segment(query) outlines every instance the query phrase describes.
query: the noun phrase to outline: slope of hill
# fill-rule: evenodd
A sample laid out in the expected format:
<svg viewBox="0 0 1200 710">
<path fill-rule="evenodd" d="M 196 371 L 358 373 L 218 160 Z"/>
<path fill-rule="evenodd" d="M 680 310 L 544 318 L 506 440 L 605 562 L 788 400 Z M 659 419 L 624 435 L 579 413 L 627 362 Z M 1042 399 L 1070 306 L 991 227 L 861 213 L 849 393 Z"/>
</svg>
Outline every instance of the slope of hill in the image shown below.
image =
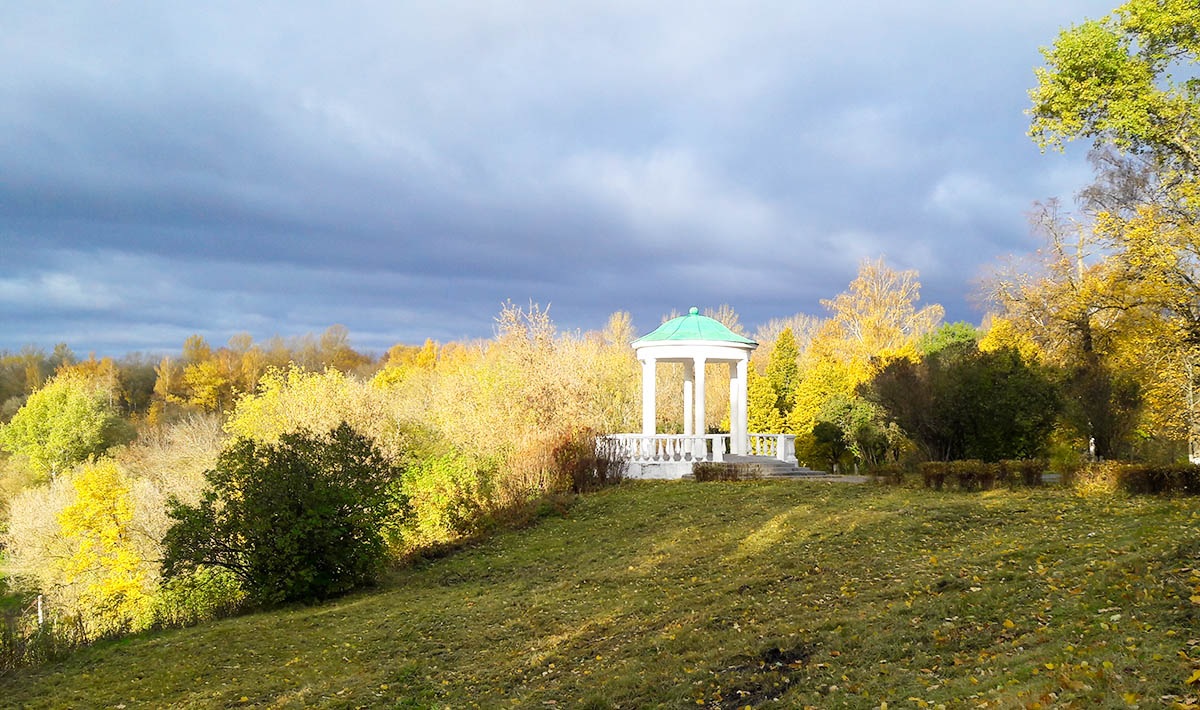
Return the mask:
<svg viewBox="0 0 1200 710">
<path fill-rule="evenodd" d="M 584 498 L 563 517 L 552 514 L 527 530 L 503 533 L 474 547 L 400 571 L 378 589 L 320 606 L 292 608 L 99 645 L 53 665 L 0 679 L 0 703 L 26 707 L 683 707 L 877 707 L 1138 705 L 1194 702 L 1200 655 L 1200 509 L 1194 499 L 1082 499 L 1057 489 L 966 494 L 807 482 L 708 484 L 634 483 Z"/>
</svg>

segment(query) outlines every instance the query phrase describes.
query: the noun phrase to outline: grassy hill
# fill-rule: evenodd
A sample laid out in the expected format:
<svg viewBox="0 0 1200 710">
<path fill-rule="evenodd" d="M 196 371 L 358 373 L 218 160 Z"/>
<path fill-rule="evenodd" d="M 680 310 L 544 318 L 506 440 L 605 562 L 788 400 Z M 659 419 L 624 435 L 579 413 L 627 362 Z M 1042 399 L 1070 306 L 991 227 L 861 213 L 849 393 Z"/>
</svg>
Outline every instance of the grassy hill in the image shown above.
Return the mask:
<svg viewBox="0 0 1200 710">
<path fill-rule="evenodd" d="M 379 589 L 324 605 L 265 613 L 102 644 L 57 664 L 0 679 L 0 703 L 31 707 L 662 707 L 988 707 L 1159 706 L 1187 702 L 1200 686 L 1186 683 L 1200 664 L 1200 505 L 1195 499 L 1082 499 L 1057 489 L 966 494 L 807 482 L 729 484 L 647 483 L 627 485 L 585 498 L 563 516 L 549 515 L 527 530 L 503 533 L 474 547 L 400 571 Z"/>
</svg>

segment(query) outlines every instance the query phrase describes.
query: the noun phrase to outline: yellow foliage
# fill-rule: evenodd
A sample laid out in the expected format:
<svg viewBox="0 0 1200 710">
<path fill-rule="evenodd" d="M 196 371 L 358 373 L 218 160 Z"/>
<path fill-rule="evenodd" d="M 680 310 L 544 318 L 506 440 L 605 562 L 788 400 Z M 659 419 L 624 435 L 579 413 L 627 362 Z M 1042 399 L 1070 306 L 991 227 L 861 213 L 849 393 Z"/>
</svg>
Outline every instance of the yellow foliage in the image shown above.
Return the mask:
<svg viewBox="0 0 1200 710">
<path fill-rule="evenodd" d="M 183 370 L 182 383 L 187 393 L 186 402 L 205 411 L 219 411 L 228 405 L 233 395 L 233 384 L 230 374 L 220 361 L 209 359 L 189 365 Z"/>
<path fill-rule="evenodd" d="M 146 574 L 144 560 L 132 538 L 131 524 L 134 519 L 134 507 L 131 497 L 131 484 L 113 461 L 103 459 L 82 466 L 73 477 L 74 500 L 57 515 L 61 532 L 70 552 L 60 563 L 66 583 L 79 586 L 78 609 L 81 618 L 94 634 L 139 627 L 150 610 L 152 583 Z"/>
<path fill-rule="evenodd" d="M 822 406 L 828 401 L 836 397 L 852 398 L 856 386 L 862 381 L 861 374 L 854 373 L 847 365 L 832 359 L 826 358 L 809 363 L 795 392 L 795 404 L 787 420 L 787 430 L 798 436 L 810 434 Z"/>
<path fill-rule="evenodd" d="M 97 360 L 93 354 L 88 359 L 72 364 L 60 365 L 56 374 L 78 376 L 81 380 L 93 383 L 94 386 L 107 392 L 111 398 L 120 393 L 120 376 L 116 365 L 112 358 L 107 357 Z"/>
<path fill-rule="evenodd" d="M 399 384 L 415 372 L 424 371 L 431 371 L 436 367 L 439 353 L 439 345 L 431 339 L 427 339 L 422 347 L 398 344 L 389 349 L 385 366 L 373 377 L 373 382 L 376 386 L 387 387 Z"/>
<path fill-rule="evenodd" d="M 769 379 L 759 374 L 755 368 L 748 368 L 748 431 L 759 433 L 775 433 L 783 431 L 785 423 L 782 413 L 777 409 L 777 395 Z"/>
<path fill-rule="evenodd" d="M 937 328 L 945 310 L 936 304 L 917 309 L 916 305 L 920 297 L 920 286 L 916 271 L 894 271 L 882 259 L 862 261 L 858 274 L 847 291 L 830 300 L 823 300 L 822 304 L 833 314 L 818 334 L 822 350 L 858 372 L 857 376 L 866 379 L 870 361 L 883 353 L 902 353 L 913 347 L 921 337 Z"/>
<path fill-rule="evenodd" d="M 224 426 L 227 434 L 264 443 L 276 442 L 280 435 L 304 429 L 314 432 L 330 431 L 345 421 L 357 431 L 371 437 L 384 452 L 395 459 L 403 449 L 402 437 L 389 392 L 334 368 L 315 373 L 292 365 L 286 369 L 270 368 L 259 381 L 257 392 L 240 396 Z"/>
<path fill-rule="evenodd" d="M 1003 349 L 1009 349 L 1016 350 L 1026 362 L 1040 362 L 1042 358 L 1042 351 L 1038 345 L 1027 333 L 1022 331 L 1011 319 L 997 316 L 992 318 L 990 326 L 978 344 L 978 349 L 982 352 L 991 352 Z"/>
<path fill-rule="evenodd" d="M 855 401 L 857 388 L 889 363 L 899 359 L 920 359 L 919 343 L 921 338 L 938 327 L 944 312 L 941 306 L 936 304 L 918 308 L 920 285 L 915 271 L 896 271 L 887 266 L 883 259 L 863 261 L 857 276 L 846 292 L 821 303 L 831 311 L 831 317 L 818 326 L 801 361 L 800 381 L 794 391 L 794 405 L 787 419 L 787 430 L 799 436 L 808 436 L 823 407 L 834 399 Z"/>
<path fill-rule="evenodd" d="M 1116 462 L 1101 462 L 1080 468 L 1075 474 L 1073 487 L 1076 494 L 1085 497 L 1109 497 L 1117 494 L 1119 490 L 1119 474 L 1120 464 Z"/>
</svg>

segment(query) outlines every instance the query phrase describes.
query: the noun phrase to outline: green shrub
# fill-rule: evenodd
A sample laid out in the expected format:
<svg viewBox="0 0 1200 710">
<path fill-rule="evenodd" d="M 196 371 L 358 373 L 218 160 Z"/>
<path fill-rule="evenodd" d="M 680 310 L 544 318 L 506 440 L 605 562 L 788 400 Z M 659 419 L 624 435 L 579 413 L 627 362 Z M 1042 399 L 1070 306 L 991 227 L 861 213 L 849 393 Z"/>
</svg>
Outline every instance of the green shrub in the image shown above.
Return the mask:
<svg viewBox="0 0 1200 710">
<path fill-rule="evenodd" d="M 278 444 L 262 444 L 240 438 L 223 451 L 215 468 L 205 474 L 209 486 L 197 507 L 172 501 L 169 514 L 176 521 L 164 537 L 163 575 L 169 578 L 207 566 L 225 568 L 237 578 L 251 601 L 265 605 L 327 598 L 375 581 L 387 559 L 386 530 L 398 525 L 407 506 L 399 489 L 400 474 L 369 440 L 343 423 L 323 437 L 305 431 L 280 435 Z"/>
<path fill-rule="evenodd" d="M 907 475 L 911 469 L 903 464 L 893 463 L 876 467 L 871 472 L 874 481 L 880 483 L 891 485 L 903 485 Z"/>
<path fill-rule="evenodd" d="M 1003 460 L 999 462 L 999 482 L 1010 487 L 1022 486 L 1029 487 L 1034 487 L 1042 485 L 1042 477 L 1048 463 L 1043 459 L 1021 459 L 1017 460 Z"/>
<path fill-rule="evenodd" d="M 157 627 L 174 627 L 194 625 L 200 622 L 230 615 L 235 612 L 245 596 L 235 576 L 227 570 L 217 567 L 201 567 L 190 573 L 180 575 L 165 581 L 158 590 L 153 611 L 153 625 Z"/>
<path fill-rule="evenodd" d="M 403 489 L 411 510 L 404 523 L 402 535 L 406 549 L 413 550 L 432 545 L 441 545 L 471 534 L 493 504 L 492 473 L 466 457 L 455 453 L 428 456 L 408 467 L 403 475 Z"/>
<path fill-rule="evenodd" d="M 958 489 L 964 491 L 973 491 L 990 490 L 994 487 L 999 475 L 999 465 L 992 463 L 987 463 L 979 460 L 971 459 L 951 462 L 951 472 Z"/>
<path fill-rule="evenodd" d="M 692 467 L 692 475 L 697 482 L 730 481 L 745 480 L 738 472 L 738 468 L 734 464 L 715 462 L 695 462 Z"/>
<path fill-rule="evenodd" d="M 942 490 L 949 473 L 949 466 L 948 462 L 932 461 L 930 462 L 923 462 L 919 464 L 918 469 L 921 474 L 924 487 L 936 490 Z"/>
<path fill-rule="evenodd" d="M 993 463 L 976 460 L 963 460 L 947 462 L 923 462 L 917 467 L 921 473 L 923 485 L 927 488 L 941 490 L 948 484 L 957 490 L 966 491 L 992 490 L 998 483 L 1012 487 L 1019 486 L 1036 486 L 1041 485 L 1045 461 L 1038 459 L 1024 459 L 1022 460 L 1009 460 Z"/>
<path fill-rule="evenodd" d="M 1146 466 L 1132 466 L 1126 467 L 1121 478 L 1122 489 L 1130 493 L 1139 494 L 1162 494 L 1175 493 L 1189 495 L 1200 495 L 1200 466 L 1189 464 L 1174 464 L 1170 465 Z"/>
</svg>

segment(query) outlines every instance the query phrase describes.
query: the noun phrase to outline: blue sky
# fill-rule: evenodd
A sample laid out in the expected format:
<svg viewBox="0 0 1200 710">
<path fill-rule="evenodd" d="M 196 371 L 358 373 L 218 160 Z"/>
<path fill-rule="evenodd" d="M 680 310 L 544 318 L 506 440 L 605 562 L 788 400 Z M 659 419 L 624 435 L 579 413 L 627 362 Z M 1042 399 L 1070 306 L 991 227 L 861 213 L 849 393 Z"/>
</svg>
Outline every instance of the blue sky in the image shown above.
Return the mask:
<svg viewBox="0 0 1200 710">
<path fill-rule="evenodd" d="M 886 256 L 892 266 L 920 271 L 924 301 L 944 304 L 949 320 L 981 320 L 970 300 L 982 271 L 1005 255 L 1036 249 L 1025 215 L 1034 200 L 1071 196 L 1090 180 L 1083 145 L 1043 156 L 1025 135 L 1033 68 L 1062 27 L 1111 12 L 1114 2 L 1067 0 L 845 2 L 450 2 L 6 3 L 0 12 L 0 311 L 0 350 L 65 342 L 79 352 L 175 351 L 192 332 L 220 345 L 235 333 L 299 335 L 343 323 L 359 349 L 381 351 L 393 343 L 489 336 L 502 301 L 547 303 L 560 329 L 599 329 L 613 310 L 631 311 L 637 330 L 647 332 L 669 311 L 731 303 L 748 326 L 800 312 L 821 315 L 820 301 L 845 289 L 862 259 Z"/>
</svg>

